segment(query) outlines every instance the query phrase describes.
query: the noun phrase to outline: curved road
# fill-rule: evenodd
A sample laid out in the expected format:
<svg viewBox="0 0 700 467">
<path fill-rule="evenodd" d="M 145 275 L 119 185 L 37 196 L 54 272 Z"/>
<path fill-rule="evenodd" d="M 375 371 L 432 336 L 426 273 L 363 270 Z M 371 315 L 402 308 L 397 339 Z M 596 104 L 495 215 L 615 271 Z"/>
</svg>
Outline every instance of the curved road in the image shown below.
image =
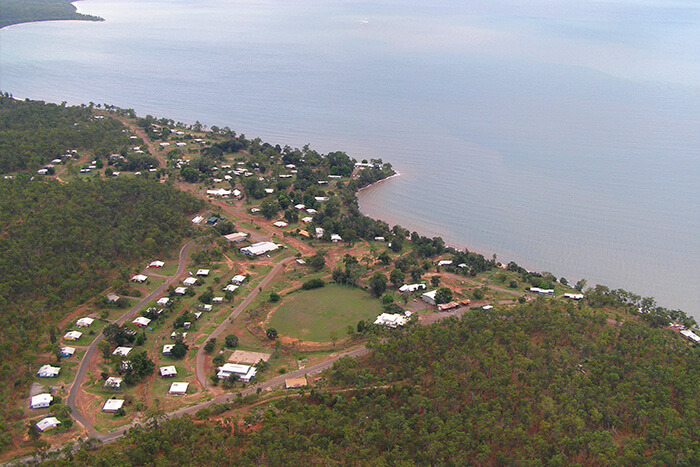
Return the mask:
<svg viewBox="0 0 700 467">
<path fill-rule="evenodd" d="M 91 360 L 97 348 L 98 343 L 104 338 L 103 334 L 99 334 L 91 343 L 82 359 L 71 387 L 66 403 L 70 407 L 73 416 L 88 432 L 88 434 L 92 436 L 96 434 L 94 428 L 81 413 L 75 403 L 77 396 Z M 184 272 L 187 251 L 193 245 L 194 241 L 190 241 L 181 248 L 179 255 L 179 261 L 178 268 L 175 274 L 118 319 L 113 323 L 121 324 L 136 313 L 147 303 L 159 295 L 179 277 Z"/>
</svg>

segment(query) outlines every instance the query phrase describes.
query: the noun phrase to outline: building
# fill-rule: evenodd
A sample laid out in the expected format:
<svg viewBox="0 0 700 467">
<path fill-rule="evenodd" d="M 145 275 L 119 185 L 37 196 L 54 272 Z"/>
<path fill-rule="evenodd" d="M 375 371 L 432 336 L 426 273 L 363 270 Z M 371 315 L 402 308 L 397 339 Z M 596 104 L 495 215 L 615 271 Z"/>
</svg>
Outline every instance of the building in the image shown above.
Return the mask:
<svg viewBox="0 0 700 467">
<path fill-rule="evenodd" d="M 124 400 L 116 399 L 111 399 L 107 400 L 103 407 L 102 411 L 104 412 L 111 413 L 115 412 L 122 408 L 123 404 L 124 404 Z"/>
<path fill-rule="evenodd" d="M 239 288 L 239 286 L 231 284 L 228 284 L 222 289 L 226 292 L 233 292 Z"/>
<path fill-rule="evenodd" d="M 94 319 L 88 317 L 84 317 L 82 318 L 81 318 L 76 321 L 76 325 L 79 327 L 89 327 L 94 321 Z"/>
<path fill-rule="evenodd" d="M 212 302 L 215 303 L 222 303 L 224 299 L 224 297 L 216 296 L 214 297 L 212 297 Z"/>
<path fill-rule="evenodd" d="M 552 289 L 544 289 L 536 287 L 530 287 L 530 292 L 541 295 L 550 295 L 550 296 L 554 295 L 554 290 Z"/>
<path fill-rule="evenodd" d="M 438 262 L 438 266 L 443 266 L 450 265 L 454 262 L 451 260 L 441 260 Z"/>
<path fill-rule="evenodd" d="M 55 417 L 47 417 L 36 424 L 37 429 L 42 432 L 58 427 L 62 423 Z"/>
<path fill-rule="evenodd" d="M 126 357 L 131 352 L 132 348 L 128 347 L 117 347 L 112 353 L 113 355 Z"/>
<path fill-rule="evenodd" d="M 173 344 L 168 344 L 163 346 L 162 353 L 164 355 L 171 355 L 171 352 L 174 346 Z"/>
<path fill-rule="evenodd" d="M 453 301 L 451 301 L 451 302 L 443 304 L 439 304 L 437 305 L 438 309 L 438 311 L 447 311 L 456 308 L 460 307 L 460 303 Z"/>
<path fill-rule="evenodd" d="M 402 285 L 399 289 L 400 292 L 414 292 L 418 290 L 424 290 L 426 287 L 426 285 L 421 283 L 417 283 L 415 284 L 406 284 Z"/>
<path fill-rule="evenodd" d="M 218 371 L 217 376 L 220 379 L 228 379 L 231 375 L 236 375 L 240 381 L 247 382 L 254 378 L 257 372 L 256 368 L 252 366 L 243 365 L 227 363 L 222 366 L 217 368 Z"/>
<path fill-rule="evenodd" d="M 113 389 L 120 389 L 123 379 L 119 377 L 108 377 L 104 384 L 105 389 L 106 388 Z"/>
<path fill-rule="evenodd" d="M 232 190 L 228 190 L 221 188 L 219 189 L 208 190 L 207 189 L 206 194 L 210 196 L 221 197 L 227 197 L 231 195 L 233 193 Z"/>
<path fill-rule="evenodd" d="M 197 279 L 194 277 L 189 277 L 183 280 L 183 285 L 188 287 L 193 286 L 197 284 Z"/>
<path fill-rule="evenodd" d="M 156 301 L 156 303 L 160 306 L 167 306 L 170 301 L 171 300 L 167 297 L 163 297 Z"/>
<path fill-rule="evenodd" d="M 289 378 L 285 379 L 285 388 L 288 389 L 292 389 L 299 388 L 307 386 L 307 380 L 305 376 L 298 378 Z"/>
<path fill-rule="evenodd" d="M 230 242 L 237 243 L 239 243 L 244 240 L 248 237 L 248 234 L 244 232 L 236 232 L 224 236 L 224 238 Z"/>
<path fill-rule="evenodd" d="M 109 293 L 106 297 L 108 303 L 113 303 L 117 302 L 120 298 L 119 295 L 113 293 Z"/>
<path fill-rule="evenodd" d="M 59 355 L 62 357 L 70 357 L 74 354 L 76 349 L 72 347 L 66 346 L 62 347 L 61 347 L 59 351 Z"/>
<path fill-rule="evenodd" d="M 37 373 L 37 376 L 43 378 L 50 378 L 57 377 L 60 372 L 60 367 L 54 367 L 48 364 L 40 367 Z"/>
<path fill-rule="evenodd" d="M 567 298 L 575 300 L 580 300 L 584 298 L 585 298 L 583 294 L 577 293 L 566 293 L 565 292 L 564 297 Z"/>
<path fill-rule="evenodd" d="M 148 268 L 161 268 L 164 266 L 164 262 L 160 261 L 152 261 L 148 266 Z"/>
<path fill-rule="evenodd" d="M 385 237 L 381 236 L 375 236 L 374 239 L 374 241 L 380 242 L 384 242 L 385 241 Z"/>
<path fill-rule="evenodd" d="M 688 329 L 687 329 L 679 331 L 681 334 L 694 342 L 700 342 L 700 336 L 699 336 L 692 331 Z"/>
<path fill-rule="evenodd" d="M 200 224 L 204 219 L 204 217 L 199 215 L 192 219 L 192 223 L 196 224 Z"/>
<path fill-rule="evenodd" d="M 176 366 L 170 365 L 171 366 L 166 366 L 159 368 L 160 376 L 165 378 L 168 377 L 173 377 L 177 375 L 177 371 L 175 367 Z"/>
<path fill-rule="evenodd" d="M 177 395 L 185 395 L 187 391 L 189 384 L 190 383 L 184 382 L 176 382 L 172 383 L 168 392 L 168 394 Z"/>
<path fill-rule="evenodd" d="M 336 234 L 331 234 L 330 239 L 332 242 L 336 243 L 342 241 L 342 237 L 340 235 Z"/>
<path fill-rule="evenodd" d="M 375 325 L 379 325 L 384 326 L 391 328 L 395 328 L 400 327 L 408 323 L 409 319 L 405 316 L 401 314 L 393 314 L 383 313 L 378 316 L 374 322 Z"/>
<path fill-rule="evenodd" d="M 282 221 L 277 221 L 273 223 L 274 226 L 280 228 L 286 227 L 288 225 L 286 222 Z"/>
<path fill-rule="evenodd" d="M 78 331 L 69 331 L 64 335 L 64 339 L 66 340 L 73 341 L 77 341 L 82 335 L 82 333 Z"/>
<path fill-rule="evenodd" d="M 174 293 L 177 295 L 185 295 L 187 292 L 187 287 L 178 287 L 174 289 Z"/>
<path fill-rule="evenodd" d="M 143 317 L 136 317 L 132 322 L 132 324 L 134 324 L 140 327 L 145 327 L 149 325 L 151 321 L 150 319 Z"/>
<path fill-rule="evenodd" d="M 48 408 L 53 400 L 53 395 L 46 393 L 42 393 L 31 397 L 30 402 L 30 408 L 35 409 Z"/>
<path fill-rule="evenodd" d="M 209 275 L 210 271 L 209 269 L 198 269 L 195 275 L 199 277 L 206 277 Z"/>
<path fill-rule="evenodd" d="M 131 281 L 142 283 L 148 280 L 148 276 L 140 274 L 137 274 L 131 278 Z"/>
<path fill-rule="evenodd" d="M 245 280 L 246 280 L 246 276 L 242 275 L 235 275 L 231 280 L 232 283 L 238 285 L 242 285 Z"/>
<path fill-rule="evenodd" d="M 422 294 L 421 297 L 422 300 L 431 305 L 436 305 L 435 295 L 436 295 L 437 290 L 432 290 L 434 291 L 427 292 Z"/>
<path fill-rule="evenodd" d="M 273 251 L 279 248 L 278 245 L 271 242 L 260 242 L 240 249 L 241 253 L 245 255 L 252 256 L 259 256 L 268 252 Z"/>
</svg>

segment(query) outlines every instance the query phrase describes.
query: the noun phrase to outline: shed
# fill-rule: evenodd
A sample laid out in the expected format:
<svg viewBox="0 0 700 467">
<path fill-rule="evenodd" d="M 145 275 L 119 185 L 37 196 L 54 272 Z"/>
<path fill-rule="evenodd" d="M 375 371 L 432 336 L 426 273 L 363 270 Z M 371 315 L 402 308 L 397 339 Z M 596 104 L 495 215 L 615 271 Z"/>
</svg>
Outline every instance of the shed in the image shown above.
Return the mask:
<svg viewBox="0 0 700 467">
<path fill-rule="evenodd" d="M 107 400 L 103 407 L 102 411 L 105 412 L 112 413 L 117 411 L 122 408 L 123 404 L 124 404 L 124 400 L 118 399 L 111 399 Z"/>
<path fill-rule="evenodd" d="M 190 383 L 184 382 L 176 382 L 172 383 L 168 392 L 168 394 L 179 395 L 185 395 L 187 391 L 189 384 Z"/>
<path fill-rule="evenodd" d="M 268 252 L 273 251 L 279 248 L 279 246 L 271 242 L 260 242 L 240 249 L 241 253 L 250 256 L 259 256 Z"/>
<path fill-rule="evenodd" d="M 62 423 L 55 417 L 48 417 L 43 419 L 36 424 L 37 429 L 42 432 L 55 428 Z"/>
<path fill-rule="evenodd" d="M 148 266 L 148 268 L 161 268 L 164 266 L 164 262 L 160 261 L 152 261 Z"/>
<path fill-rule="evenodd" d="M 230 242 L 237 243 L 239 243 L 244 240 L 248 237 L 248 234 L 244 232 L 236 232 L 224 236 L 224 238 Z"/>
<path fill-rule="evenodd" d="M 136 317 L 131 323 L 141 327 L 149 326 L 148 325 L 150 324 L 151 320 L 147 318 L 143 317 Z"/>
<path fill-rule="evenodd" d="M 332 242 L 336 243 L 342 241 L 342 237 L 340 235 L 336 234 L 331 234 L 330 239 Z"/>
<path fill-rule="evenodd" d="M 436 305 L 435 295 L 436 295 L 437 290 L 432 290 L 434 291 L 427 292 L 421 295 L 421 299 L 427 303 L 431 304 L 432 305 Z"/>
<path fill-rule="evenodd" d="M 30 402 L 30 408 L 35 409 L 48 408 L 53 400 L 53 395 L 46 393 L 42 393 L 31 397 Z"/>
</svg>

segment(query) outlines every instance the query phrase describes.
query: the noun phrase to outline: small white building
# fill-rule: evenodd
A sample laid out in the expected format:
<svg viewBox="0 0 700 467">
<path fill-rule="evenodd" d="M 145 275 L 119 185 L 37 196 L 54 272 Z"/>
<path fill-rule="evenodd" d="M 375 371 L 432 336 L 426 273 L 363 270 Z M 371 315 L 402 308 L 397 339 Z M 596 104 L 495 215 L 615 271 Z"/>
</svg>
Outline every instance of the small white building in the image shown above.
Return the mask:
<svg viewBox="0 0 700 467">
<path fill-rule="evenodd" d="M 173 331 L 170 336 L 172 340 L 185 340 L 187 336 L 187 332 L 183 332 Z"/>
<path fill-rule="evenodd" d="M 306 216 L 308 217 L 304 217 L 300 220 L 304 223 L 311 223 L 313 221 L 313 217 L 311 216 Z"/>
<path fill-rule="evenodd" d="M 400 292 L 414 292 L 418 290 L 422 290 L 426 289 L 426 285 L 421 283 L 417 283 L 415 284 L 406 284 L 402 285 L 399 289 Z"/>
<path fill-rule="evenodd" d="M 167 306 L 170 301 L 171 300 L 167 297 L 163 297 L 156 301 L 156 303 L 160 306 Z"/>
<path fill-rule="evenodd" d="M 131 278 L 131 281 L 136 282 L 142 283 L 148 280 L 148 276 L 140 274 L 137 274 Z"/>
<path fill-rule="evenodd" d="M 232 194 L 232 190 L 227 190 L 223 188 L 218 189 L 206 190 L 206 194 L 210 196 L 221 197 L 227 197 L 231 195 Z"/>
<path fill-rule="evenodd" d="M 195 275 L 199 277 L 206 277 L 209 275 L 210 271 L 209 269 L 198 269 Z"/>
<path fill-rule="evenodd" d="M 408 323 L 409 319 L 405 316 L 401 314 L 393 314 L 383 313 L 378 316 L 374 322 L 375 325 L 379 325 L 384 326 L 391 328 L 397 328 L 402 326 Z"/>
<path fill-rule="evenodd" d="M 332 242 L 336 243 L 342 241 L 342 237 L 340 235 L 336 234 L 331 234 L 330 239 Z"/>
<path fill-rule="evenodd" d="M 183 285 L 187 287 L 193 286 L 197 284 L 197 278 L 193 277 L 189 277 L 183 280 Z"/>
<path fill-rule="evenodd" d="M 227 284 L 223 289 L 223 291 L 228 292 L 233 292 L 239 288 L 240 287 L 232 284 Z"/>
<path fill-rule="evenodd" d="M 160 376 L 165 378 L 168 377 L 173 377 L 177 375 L 177 371 L 175 367 L 176 366 L 171 365 L 169 366 L 160 367 L 159 372 L 160 372 Z"/>
<path fill-rule="evenodd" d="M 431 305 L 436 305 L 435 295 L 436 295 L 437 290 L 432 290 L 434 291 L 427 292 L 421 295 L 421 299 L 427 303 Z"/>
<path fill-rule="evenodd" d="M 214 297 L 212 297 L 212 302 L 215 303 L 223 303 L 224 297 L 216 296 Z"/>
<path fill-rule="evenodd" d="M 59 353 L 61 357 L 70 357 L 74 354 L 76 349 L 73 347 L 65 346 L 60 348 Z"/>
<path fill-rule="evenodd" d="M 310 209 L 306 209 L 306 212 L 311 215 L 314 215 L 318 213 L 318 211 L 312 208 L 308 208 Z"/>
<path fill-rule="evenodd" d="M 323 202 L 328 201 L 329 198 L 327 197 L 320 196 L 316 196 L 315 199 L 318 202 Z"/>
<path fill-rule="evenodd" d="M 128 347 L 117 347 L 112 353 L 113 355 L 126 357 L 132 350 L 132 348 Z"/>
<path fill-rule="evenodd" d="M 43 419 L 36 424 L 37 429 L 42 432 L 58 427 L 62 423 L 55 417 L 48 417 Z"/>
<path fill-rule="evenodd" d="M 173 383 L 172 383 L 168 392 L 168 394 L 177 395 L 185 395 L 187 392 L 187 388 L 188 390 L 189 383 L 185 382 L 175 382 Z"/>
<path fill-rule="evenodd" d="M 273 251 L 279 248 L 279 246 L 271 242 L 260 242 L 240 249 L 241 253 L 245 255 L 252 256 L 259 256 L 268 252 Z"/>
<path fill-rule="evenodd" d="M 148 266 L 148 268 L 161 268 L 163 267 L 165 263 L 161 261 L 152 261 Z"/>
<path fill-rule="evenodd" d="M 586 297 L 582 294 L 578 293 L 566 293 L 565 292 L 564 297 L 567 298 L 575 300 L 580 300 Z"/>
<path fill-rule="evenodd" d="M 168 344 L 163 346 L 162 353 L 164 355 L 171 355 L 172 350 L 174 346 L 173 344 Z"/>
<path fill-rule="evenodd" d="M 484 310 L 490 310 L 494 308 L 492 305 L 486 305 L 481 308 Z"/>
<path fill-rule="evenodd" d="M 82 318 L 81 318 L 76 321 L 76 325 L 79 327 L 88 327 L 94 322 L 94 318 L 84 317 Z"/>
<path fill-rule="evenodd" d="M 246 275 L 242 275 L 238 274 L 240 275 L 235 275 L 231 280 L 232 283 L 238 285 L 242 285 L 246 279 Z"/>
<path fill-rule="evenodd" d="M 102 411 L 104 412 L 111 413 L 116 412 L 123 407 L 124 401 L 125 400 L 115 399 L 110 399 L 108 400 L 107 400 L 103 407 Z"/>
<path fill-rule="evenodd" d="M 240 243 L 248 237 L 248 234 L 244 232 L 236 232 L 224 236 L 224 238 L 230 242 L 236 243 Z"/>
<path fill-rule="evenodd" d="M 204 219 L 204 217 L 199 215 L 192 219 L 192 223 L 196 224 L 200 224 Z"/>
<path fill-rule="evenodd" d="M 451 260 L 441 260 L 438 262 L 438 266 L 443 266 L 450 265 L 454 262 Z"/>
<path fill-rule="evenodd" d="M 82 335 L 82 333 L 78 331 L 69 331 L 64 335 L 64 339 L 66 340 L 73 341 L 77 341 Z"/>
<path fill-rule="evenodd" d="M 295 205 L 294 207 L 298 210 L 304 210 L 306 206 L 305 205 L 300 203 L 300 204 Z"/>
<path fill-rule="evenodd" d="M 151 321 L 150 319 L 143 317 L 136 317 L 131 323 L 140 327 L 145 327 L 149 325 Z"/>
<path fill-rule="evenodd" d="M 700 337 L 691 330 L 687 329 L 679 331 L 681 334 L 694 342 L 700 342 Z"/>
<path fill-rule="evenodd" d="M 217 375 L 219 379 L 227 379 L 232 375 L 236 375 L 240 381 L 247 382 L 254 378 L 257 372 L 256 368 L 252 366 L 243 365 L 237 364 L 227 363 L 222 366 L 217 368 L 218 372 Z"/>
<path fill-rule="evenodd" d="M 530 287 L 530 292 L 541 295 L 554 295 L 554 290 L 552 289 L 544 289 L 536 287 Z"/>
<path fill-rule="evenodd" d="M 46 393 L 42 393 L 31 397 L 30 402 L 30 408 L 35 409 L 48 408 L 53 400 L 53 395 Z"/>
<path fill-rule="evenodd" d="M 123 379 L 119 377 L 108 377 L 105 382 L 104 385 L 105 388 L 116 389 L 120 389 Z"/>
<path fill-rule="evenodd" d="M 374 241 L 380 242 L 384 242 L 385 241 L 385 237 L 381 236 L 375 236 L 374 239 Z"/>
<path fill-rule="evenodd" d="M 174 293 L 177 295 L 185 295 L 187 292 L 187 287 L 178 287 L 174 289 Z"/>
<path fill-rule="evenodd" d="M 286 222 L 282 221 L 277 221 L 273 223 L 274 226 L 280 228 L 286 227 L 288 225 Z"/>
<path fill-rule="evenodd" d="M 57 377 L 60 372 L 60 367 L 54 367 L 47 364 L 40 367 L 37 373 L 37 376 L 43 378 L 50 378 Z"/>
</svg>

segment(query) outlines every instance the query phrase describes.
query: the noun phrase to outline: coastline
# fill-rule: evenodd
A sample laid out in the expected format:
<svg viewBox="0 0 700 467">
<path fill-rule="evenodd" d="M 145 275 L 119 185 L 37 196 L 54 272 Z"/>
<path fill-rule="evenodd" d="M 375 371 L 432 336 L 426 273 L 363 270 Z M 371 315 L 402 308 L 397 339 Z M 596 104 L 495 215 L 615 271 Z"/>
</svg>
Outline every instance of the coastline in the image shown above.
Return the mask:
<svg viewBox="0 0 700 467">
<path fill-rule="evenodd" d="M 100 22 L 106 22 L 105 18 L 81 12 L 75 4 L 84 0 L 69 0 L 69 4 L 75 9 L 74 14 L 80 16 L 72 18 L 58 18 L 36 19 L 26 21 L 22 21 L 10 24 L 0 27 L 0 31 L 6 30 L 14 26 L 19 26 L 24 24 L 41 23 L 51 22 L 68 21 Z"/>
</svg>

